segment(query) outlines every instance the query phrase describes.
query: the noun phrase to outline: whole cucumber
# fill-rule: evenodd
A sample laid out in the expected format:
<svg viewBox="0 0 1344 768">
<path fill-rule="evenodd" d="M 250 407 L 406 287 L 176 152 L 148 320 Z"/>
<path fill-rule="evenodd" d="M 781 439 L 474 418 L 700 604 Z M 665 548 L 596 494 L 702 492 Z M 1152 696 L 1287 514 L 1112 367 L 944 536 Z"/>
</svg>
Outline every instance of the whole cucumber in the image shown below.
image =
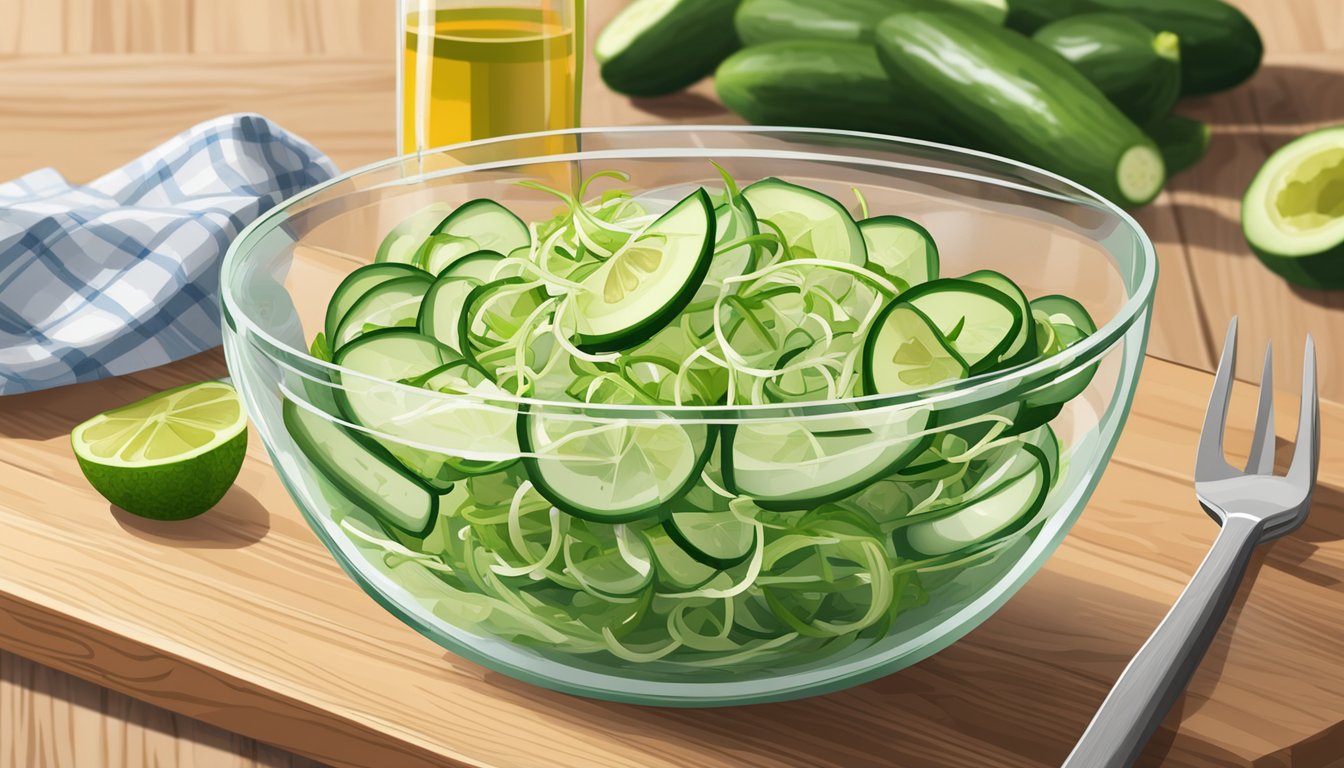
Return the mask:
<svg viewBox="0 0 1344 768">
<path fill-rule="evenodd" d="M 813 39 L 839 40 L 849 42 L 871 42 L 877 23 L 887 16 L 903 10 L 943 8 L 971 12 L 993 23 L 1002 24 L 1007 16 L 1006 0 L 823 0 L 743 0 L 737 11 L 735 23 L 739 38 L 748 46 L 784 40 Z"/>
<path fill-rule="evenodd" d="M 1181 79 L 1179 40 L 1175 34 L 1167 31 L 1154 31 L 1134 20 L 1117 14 L 1084 14 L 1051 23 L 1037 31 L 1033 37 L 1036 41 L 1060 54 L 1101 91 L 1123 112 L 1139 125 L 1145 125 L 1169 114 L 1180 95 Z"/>
<path fill-rule="evenodd" d="M 1221 0 L 1010 0 L 1007 26 L 1030 35 L 1047 24 L 1062 18 L 1086 13 L 1109 12 L 1124 15 L 1154 30 L 1172 31 L 1180 38 L 1182 61 L 1182 95 L 1209 93 L 1233 87 L 1245 81 L 1258 69 L 1263 55 L 1263 42 L 1253 23 L 1238 9 Z"/>
<path fill-rule="evenodd" d="M 747 121 L 755 124 L 833 128 L 874 132 L 920 138 L 933 138 L 940 132 L 925 110 L 911 108 L 911 104 L 891 85 L 872 45 L 826 40 L 794 40 L 747 47 L 729 57 L 720 66 L 715 77 L 718 93 L 724 104 Z"/>
<path fill-rule="evenodd" d="M 610 21 L 595 40 L 594 53 L 603 79 L 612 90 L 634 96 L 656 96 L 675 92 L 693 84 L 711 73 L 729 54 L 741 47 L 732 24 L 739 0 L 635 0 Z"/>
<path fill-rule="evenodd" d="M 1126 207 L 1145 204 L 1158 194 L 1165 179 L 1163 162 L 1155 144 L 1067 61 L 1015 32 L 961 16 L 917 11 L 896 14 L 882 21 L 876 30 L 879 58 L 895 84 L 906 92 L 912 104 L 963 132 L 977 147 L 1059 173 Z"/>
<path fill-rule="evenodd" d="M 1170 115 L 1146 127 L 1146 131 L 1156 142 L 1163 156 L 1168 175 L 1172 176 L 1195 165 L 1206 153 L 1211 141 L 1211 133 L 1209 125 L 1200 121 L 1177 115 Z"/>
</svg>

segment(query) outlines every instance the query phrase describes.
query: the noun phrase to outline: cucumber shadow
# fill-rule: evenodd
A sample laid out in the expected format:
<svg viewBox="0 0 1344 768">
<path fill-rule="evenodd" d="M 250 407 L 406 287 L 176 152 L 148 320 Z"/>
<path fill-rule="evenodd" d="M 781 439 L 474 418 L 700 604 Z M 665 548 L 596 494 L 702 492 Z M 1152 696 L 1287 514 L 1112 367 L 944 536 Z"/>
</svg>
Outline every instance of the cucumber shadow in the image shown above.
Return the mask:
<svg viewBox="0 0 1344 768">
<path fill-rule="evenodd" d="M 1315 124 L 1344 118 L 1344 101 L 1337 97 L 1344 88 L 1344 70 L 1333 70 L 1286 64 L 1268 64 L 1263 66 L 1251 81 L 1240 87 L 1249 91 L 1259 123 L 1265 126 L 1302 126 L 1303 131 Z M 1178 112 L 1187 105 L 1195 111 L 1211 112 L 1215 101 L 1236 94 L 1235 90 L 1229 93 L 1214 94 L 1189 99 L 1178 106 Z"/>
</svg>

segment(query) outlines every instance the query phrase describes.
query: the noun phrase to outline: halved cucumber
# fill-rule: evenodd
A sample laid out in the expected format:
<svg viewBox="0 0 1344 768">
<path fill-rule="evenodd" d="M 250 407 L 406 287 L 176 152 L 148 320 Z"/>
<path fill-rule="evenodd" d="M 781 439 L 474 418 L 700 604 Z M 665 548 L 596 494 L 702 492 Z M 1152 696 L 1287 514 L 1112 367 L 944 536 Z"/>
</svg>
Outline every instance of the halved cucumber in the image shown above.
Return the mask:
<svg viewBox="0 0 1344 768">
<path fill-rule="evenodd" d="M 364 293 L 343 316 L 334 333 L 327 339 L 334 353 L 361 335 L 377 329 L 414 326 L 419 313 L 421 302 L 433 282 L 433 277 L 417 269 L 418 273 L 385 281 L 373 286 Z"/>
<path fill-rule="evenodd" d="M 574 299 L 574 319 L 575 341 L 580 348 L 589 352 L 607 352 L 621 350 L 648 339 L 665 326 L 687 306 L 703 283 L 712 259 L 716 228 L 714 211 L 707 193 L 700 189 L 687 197 L 629 241 L 582 282 L 582 289 Z"/>
<path fill-rule="evenodd" d="M 1015 341 L 1026 318 L 1015 302 L 1001 291 L 978 282 L 962 279 L 943 278 L 914 287 L 902 294 L 899 300 L 912 305 L 927 317 L 968 365 L 973 376 L 993 367 L 1004 353 Z"/>
<path fill-rule="evenodd" d="M 667 533 L 686 553 L 699 562 L 717 569 L 728 568 L 748 558 L 754 551 L 757 539 L 757 525 L 743 519 L 731 511 L 707 511 L 688 510 L 672 512 L 662 525 Z"/>
<path fill-rule="evenodd" d="M 722 470 L 724 482 L 729 491 L 750 497 L 761 507 L 774 510 L 805 509 L 846 496 L 903 466 L 924 451 L 930 442 L 931 410 L 919 408 L 903 409 L 887 408 L 816 419 L 746 421 L 723 429 Z"/>
<path fill-rule="evenodd" d="M 935 242 L 926 229 L 914 221 L 898 216 L 889 215 L 869 218 L 859 222 L 858 226 L 865 241 L 869 269 L 906 288 L 925 283 L 938 278 L 940 266 L 939 255 Z"/>
<path fill-rule="evenodd" d="M 416 255 L 424 243 L 436 229 L 452 212 L 452 208 L 448 203 L 436 202 L 424 208 L 395 225 L 379 246 L 375 259 L 379 263 L 403 263 L 409 265 L 414 263 Z"/>
<path fill-rule="evenodd" d="M 930 387 L 944 382 L 963 379 L 970 375 L 970 367 L 939 330 L 932 320 L 912 304 L 897 300 L 888 305 L 878 317 L 865 342 L 863 373 L 865 394 L 893 394 Z"/>
<path fill-rule="evenodd" d="M 467 301 L 472 291 L 484 284 L 476 277 L 445 274 L 437 279 L 427 291 L 421 304 L 417 324 L 418 330 L 459 352 L 464 352 L 460 335 Z"/>
<path fill-rule="evenodd" d="M 492 281 L 495 270 L 504 257 L 501 253 L 490 250 L 482 250 L 467 255 L 451 263 L 440 276 L 472 277 L 484 282 Z"/>
<path fill-rule="evenodd" d="M 337 352 L 336 364 L 358 375 L 342 374 L 336 396 L 341 409 L 350 421 L 387 437 L 371 437 L 431 488 L 445 491 L 454 481 L 471 474 L 493 471 L 515 459 L 518 451 L 513 428 L 514 411 L 496 402 L 437 398 L 427 393 L 408 391 L 393 382 L 422 383 L 426 376 L 463 359 L 459 353 L 429 337 L 408 329 L 389 329 L 368 333 Z M 493 387 L 484 387 L 477 392 L 483 399 L 499 392 Z"/>
<path fill-rule="evenodd" d="M 1310 288 L 1333 289 L 1344 287 L 1344 171 L 1344 126 L 1335 126 L 1310 133 L 1293 141 L 1271 155 L 1249 186 L 1242 205 L 1242 226 L 1248 244 L 1266 266 L 1290 282 Z"/>
<path fill-rule="evenodd" d="M 863 236 L 850 214 L 839 202 L 820 192 L 771 177 L 752 184 L 741 192 L 758 219 L 761 232 L 780 234 L 792 250 L 792 257 L 827 259 L 862 267 L 868 260 Z"/>
<path fill-rule="evenodd" d="M 337 487 L 350 501 L 379 519 L 414 536 L 424 536 L 437 519 L 438 497 L 414 479 L 400 466 L 386 461 L 340 426 L 285 399 L 282 404 L 282 420 L 299 450 L 331 484 Z"/>
<path fill-rule="evenodd" d="M 1022 444 L 1020 449 L 1033 459 L 1030 468 L 947 514 L 938 514 L 936 519 L 911 524 L 899 530 L 896 535 L 899 550 L 914 558 L 937 557 L 967 550 L 999 540 L 1019 530 L 1030 522 L 1043 505 L 1050 486 L 1046 459 L 1034 445 Z"/>
<path fill-rule="evenodd" d="M 655 583 L 661 592 L 684 592 L 693 590 L 705 585 L 719 572 L 718 568 L 708 565 L 693 557 L 674 540 L 662 526 L 645 529 L 642 533 L 651 552 L 655 570 Z"/>
<path fill-rule="evenodd" d="M 998 290 L 1013 301 L 1024 320 L 1020 325 L 1017 335 L 1009 345 L 998 357 L 996 367 L 1008 367 L 1029 361 L 1036 356 L 1035 323 L 1031 321 L 1031 310 L 1027 298 L 1016 284 L 1010 279 L 998 272 L 990 270 L 980 270 L 963 276 L 963 279 L 979 283 Z"/>
<path fill-rule="evenodd" d="M 658 515 L 664 506 L 685 494 L 696 482 L 712 451 L 715 426 L 665 420 L 599 420 L 569 413 L 551 414 L 522 406 L 517 423 L 518 442 L 524 453 L 523 463 L 536 489 L 559 509 L 580 518 L 607 523 L 627 522 Z"/>
<path fill-rule="evenodd" d="M 375 263 L 362 266 L 349 274 L 334 291 L 325 316 L 324 330 L 326 339 L 330 340 L 336 337 L 340 322 L 351 308 L 373 288 L 383 283 L 402 277 L 416 277 L 428 274 L 410 265 L 402 263 Z"/>
<path fill-rule="evenodd" d="M 481 250 L 492 250 L 503 254 L 530 244 L 531 238 L 527 225 L 507 208 L 492 200 L 478 199 L 463 204 L 441 221 L 415 255 L 415 265 L 436 276 L 456 260 Z"/>
<path fill-rule="evenodd" d="M 562 547 L 567 573 L 575 578 L 583 589 L 602 599 L 619 599 L 638 594 L 650 586 L 654 577 L 652 554 L 646 540 L 622 527 L 579 521 L 571 521 L 565 536 Z"/>
</svg>

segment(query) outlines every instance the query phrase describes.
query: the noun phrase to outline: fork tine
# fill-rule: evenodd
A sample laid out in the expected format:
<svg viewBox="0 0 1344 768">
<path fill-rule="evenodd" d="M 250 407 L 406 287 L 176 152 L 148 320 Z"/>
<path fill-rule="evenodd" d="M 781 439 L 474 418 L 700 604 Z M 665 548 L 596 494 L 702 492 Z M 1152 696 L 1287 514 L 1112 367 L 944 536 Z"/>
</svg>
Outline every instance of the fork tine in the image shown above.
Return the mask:
<svg viewBox="0 0 1344 768">
<path fill-rule="evenodd" d="M 1229 406 L 1235 366 L 1238 319 L 1235 315 L 1229 324 L 1224 347 L 1214 385 L 1207 408 L 1198 446 L 1195 471 L 1196 479 L 1213 479 L 1227 476 L 1231 469 L 1226 463 L 1223 450 L 1225 425 Z"/>
<path fill-rule="evenodd" d="M 1273 403 L 1273 363 L 1272 342 L 1266 348 L 1264 367 L 1261 380 L 1256 425 L 1248 462 L 1245 472 L 1257 474 L 1271 474 L 1274 468 L 1275 452 L 1275 423 Z"/>
<path fill-rule="evenodd" d="M 1303 385 L 1297 439 L 1294 456 L 1288 474 L 1288 478 L 1309 493 L 1316 481 L 1319 459 L 1319 403 L 1317 389 L 1316 354 L 1314 339 L 1308 334 L 1304 356 Z"/>
</svg>

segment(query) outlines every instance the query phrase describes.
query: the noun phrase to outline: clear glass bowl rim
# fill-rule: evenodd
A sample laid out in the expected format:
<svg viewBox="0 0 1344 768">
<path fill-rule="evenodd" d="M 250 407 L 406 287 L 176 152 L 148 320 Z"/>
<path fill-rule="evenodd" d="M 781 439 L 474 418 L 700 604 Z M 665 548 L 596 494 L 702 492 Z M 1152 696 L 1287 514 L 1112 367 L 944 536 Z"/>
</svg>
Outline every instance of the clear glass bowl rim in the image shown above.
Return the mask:
<svg viewBox="0 0 1344 768">
<path fill-rule="evenodd" d="M 925 167 L 926 172 L 1054 197 L 1113 216 L 1135 236 L 1141 248 L 1141 268 L 1137 284 L 1117 313 L 1084 340 L 1051 357 L 1006 370 L 991 372 L 951 383 L 901 393 L 807 402 L 751 405 L 600 405 L 499 394 L 486 396 L 444 393 L 378 379 L 389 388 L 401 388 L 429 403 L 436 400 L 513 408 L 538 408 L 550 412 L 577 412 L 596 418 L 613 418 L 728 422 L 763 419 L 823 417 L 843 413 L 920 405 L 952 406 L 990 396 L 998 397 L 1052 371 L 1057 377 L 1086 367 L 1122 340 L 1131 326 L 1146 314 L 1154 299 L 1158 266 L 1155 249 L 1143 228 L 1124 210 L 1094 192 L 1066 178 L 1031 165 L 992 154 L 934 142 L 856 131 L 776 126 L 697 125 L 590 127 L 503 136 L 441 147 L 419 154 L 420 158 L 496 144 L 557 137 L 615 133 L 637 135 L 723 133 L 751 136 L 831 137 L 863 141 L 898 152 L 903 147 L 933 150 L 955 163 L 960 157 L 1003 166 L 1006 172 L 1030 182 L 1033 175 L 1069 190 L 1071 197 L 1037 185 L 1027 187 L 965 169 L 956 171 Z M 319 359 L 271 335 L 241 310 L 231 292 L 232 278 L 259 238 L 283 224 L 293 207 L 353 179 L 415 161 L 415 154 L 380 160 L 337 176 L 283 201 L 252 222 L 230 245 L 221 268 L 221 316 L 240 336 L 265 345 L 264 353 L 283 366 L 282 358 L 293 358 L 307 370 L 325 370 L 337 383 L 347 377 L 372 378 L 365 374 Z M 490 162 L 489 169 L 539 162 L 574 162 L 599 153 L 578 151 Z M 398 180 L 394 184 L 412 186 L 425 180 L 470 174 L 483 169 L 483 165 L 464 165 Z M 891 161 L 835 155 L 836 159 L 878 167 L 899 165 Z M 705 157 L 752 153 L 750 148 L 715 149 L 704 148 Z M 771 150 L 772 156 L 796 154 L 799 159 L 825 160 L 801 151 Z M 618 149 L 600 151 L 603 156 L 621 153 Z"/>
</svg>

